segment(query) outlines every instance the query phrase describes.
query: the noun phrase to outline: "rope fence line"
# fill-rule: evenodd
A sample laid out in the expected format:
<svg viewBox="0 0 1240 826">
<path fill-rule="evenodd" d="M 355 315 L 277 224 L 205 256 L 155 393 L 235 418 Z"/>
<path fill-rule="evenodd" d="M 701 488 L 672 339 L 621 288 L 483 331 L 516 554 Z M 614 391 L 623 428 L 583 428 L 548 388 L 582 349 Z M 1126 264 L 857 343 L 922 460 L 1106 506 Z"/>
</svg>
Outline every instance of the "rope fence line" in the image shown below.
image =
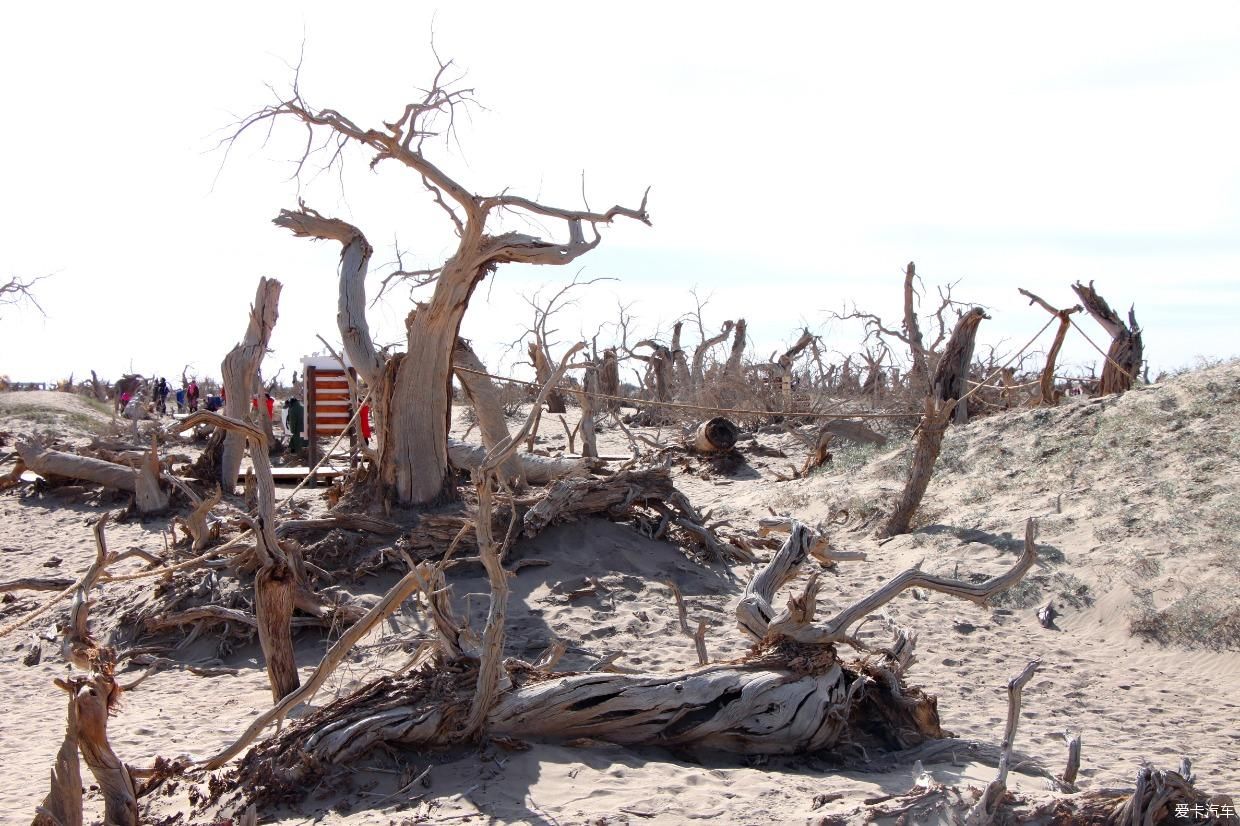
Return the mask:
<svg viewBox="0 0 1240 826">
<path fill-rule="evenodd" d="M 1069 317 L 1069 320 L 1072 325 L 1090 344 L 1098 352 L 1108 361 L 1113 365 L 1125 376 L 1131 381 L 1135 381 L 1137 378 L 1117 362 L 1106 352 L 1101 349 L 1085 331 L 1076 324 L 1075 320 Z"/>
</svg>

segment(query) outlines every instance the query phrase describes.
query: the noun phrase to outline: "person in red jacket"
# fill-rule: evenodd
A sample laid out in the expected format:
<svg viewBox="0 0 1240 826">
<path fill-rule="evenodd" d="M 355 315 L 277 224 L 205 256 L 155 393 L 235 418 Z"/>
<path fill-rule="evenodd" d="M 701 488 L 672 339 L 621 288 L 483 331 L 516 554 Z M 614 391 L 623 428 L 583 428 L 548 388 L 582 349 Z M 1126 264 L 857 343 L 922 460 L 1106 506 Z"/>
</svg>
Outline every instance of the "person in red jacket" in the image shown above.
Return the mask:
<svg viewBox="0 0 1240 826">
<path fill-rule="evenodd" d="M 361 435 L 364 443 L 368 445 L 371 437 L 370 409 L 369 404 L 363 404 L 360 409 L 358 418 Z"/>
</svg>

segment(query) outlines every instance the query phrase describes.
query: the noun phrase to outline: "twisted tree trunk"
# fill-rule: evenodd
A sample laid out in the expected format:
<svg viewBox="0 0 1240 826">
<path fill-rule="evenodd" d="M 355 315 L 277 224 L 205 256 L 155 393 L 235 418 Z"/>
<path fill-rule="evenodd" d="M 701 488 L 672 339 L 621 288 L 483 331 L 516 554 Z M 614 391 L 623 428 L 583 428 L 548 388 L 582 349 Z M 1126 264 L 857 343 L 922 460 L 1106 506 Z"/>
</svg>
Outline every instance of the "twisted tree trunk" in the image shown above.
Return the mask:
<svg viewBox="0 0 1240 826">
<path fill-rule="evenodd" d="M 982 309 L 975 307 L 960 317 L 944 350 L 933 379 L 934 392 L 940 402 L 954 401 L 955 424 L 967 424 L 968 414 L 967 395 L 969 391 L 968 380 L 975 344 L 977 330 L 981 320 L 989 318 Z"/>
<path fill-rule="evenodd" d="M 908 532 L 912 518 L 918 508 L 931 480 L 951 413 L 956 404 L 955 400 L 944 402 L 938 401 L 933 394 L 925 399 L 924 417 L 916 431 L 912 461 L 902 494 L 881 532 L 882 536 L 892 536 Z"/>
<path fill-rule="evenodd" d="M 904 284 L 904 330 L 910 349 L 912 364 L 909 381 L 911 387 L 918 391 L 928 392 L 932 389 L 929 385 L 929 373 L 925 346 L 918 320 L 914 300 L 914 281 L 916 275 L 914 262 L 909 262 L 906 269 Z"/>
<path fill-rule="evenodd" d="M 725 364 L 724 373 L 727 377 L 737 380 L 743 379 L 742 371 L 744 351 L 747 343 L 746 336 L 747 325 L 745 319 L 741 318 L 736 321 L 733 331 L 733 340 L 728 358 Z"/>
<path fill-rule="evenodd" d="M 1143 344 L 1142 335 L 1135 318 L 1135 310 L 1130 308 L 1128 325 L 1123 320 L 1095 290 L 1091 281 L 1088 287 L 1078 282 L 1072 286 L 1087 311 L 1106 331 L 1112 340 L 1106 355 L 1100 382 L 1099 393 L 1105 395 L 1124 392 L 1131 389 L 1139 372 L 1143 357 Z"/>
<path fill-rule="evenodd" d="M 265 278 L 260 279 L 244 339 L 225 356 L 221 366 L 226 396 L 224 414 L 240 421 L 250 421 L 251 397 L 257 382 L 258 371 L 267 349 L 271 334 L 278 317 L 278 302 L 281 290 L 280 281 Z M 230 493 L 235 490 L 245 449 L 245 437 L 234 431 L 225 435 L 222 449 L 219 481 L 223 491 Z"/>
<path fill-rule="evenodd" d="M 694 391 L 700 390 L 704 382 L 704 364 L 705 356 L 712 347 L 726 340 L 734 325 L 732 321 L 728 320 L 724 322 L 719 334 L 710 338 L 703 340 L 694 351 L 690 377 L 690 382 Z"/>
</svg>

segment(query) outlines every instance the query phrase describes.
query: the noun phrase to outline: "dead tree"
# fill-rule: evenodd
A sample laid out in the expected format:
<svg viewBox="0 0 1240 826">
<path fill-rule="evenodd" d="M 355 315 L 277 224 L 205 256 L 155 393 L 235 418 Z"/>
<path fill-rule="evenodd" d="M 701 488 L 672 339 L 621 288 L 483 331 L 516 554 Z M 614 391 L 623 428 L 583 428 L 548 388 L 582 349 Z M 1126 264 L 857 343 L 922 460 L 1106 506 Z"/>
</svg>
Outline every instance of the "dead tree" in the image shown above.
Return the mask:
<svg viewBox="0 0 1240 826">
<path fill-rule="evenodd" d="M 14 276 L 0 286 L 0 307 L 17 305 L 23 303 L 28 303 L 34 306 L 41 314 L 45 314 L 43 308 L 38 302 L 33 289 L 34 285 L 48 277 L 44 275 L 28 279 L 24 279 Z"/>
<path fill-rule="evenodd" d="M 814 621 L 820 579 L 813 575 L 802 594 L 791 596 L 782 611 L 771 607 L 777 590 L 812 544 L 803 526 L 794 526 L 790 538 L 746 592 L 758 609 L 740 621 L 741 629 L 759 641 L 743 659 L 709 665 L 681 674 L 553 673 L 548 668 L 502 657 L 505 575 L 498 563 L 501 549 L 487 536 L 492 607 L 482 642 L 462 648 L 459 622 L 448 611 L 433 614 L 439 643 L 408 674 L 380 678 L 303 719 L 251 750 L 232 776 L 244 789 L 253 778 L 262 778 L 262 793 L 277 795 L 304 787 L 335 766 L 350 763 L 373 749 L 398 744 L 420 748 L 457 744 L 478 735 L 551 740 L 588 739 L 625 745 L 685 746 L 748 754 L 810 753 L 846 743 L 868 749 L 903 748 L 942 737 L 935 698 L 905 684 L 905 669 L 912 659 L 912 635 L 902 630 L 893 649 L 862 661 L 844 662 L 836 650 L 842 645 L 862 646 L 851 633 L 860 622 L 910 587 L 924 588 L 981 604 L 1019 581 L 1036 560 L 1032 523 L 1026 529 L 1024 553 L 1011 569 L 978 585 L 907 570 L 821 624 Z"/>
<path fill-rule="evenodd" d="M 456 375 L 476 414 L 484 445 L 488 451 L 508 442 L 510 435 L 503 411 L 503 407 L 498 390 L 486 373 L 485 368 L 467 340 L 459 338 L 452 357 Z M 525 484 L 520 460 L 515 456 L 509 458 L 498 470 L 505 484 L 516 489 Z"/>
<path fill-rule="evenodd" d="M 914 435 L 913 455 L 904 489 L 880 534 L 884 536 L 893 536 L 908 532 L 912 518 L 920 504 L 931 479 L 950 417 L 957 402 L 953 400 L 941 401 L 932 393 L 925 398 L 924 415 Z"/>
<path fill-rule="evenodd" d="M 915 262 L 909 262 L 905 271 L 904 290 L 904 338 L 909 347 L 912 363 L 910 382 L 911 386 L 920 389 L 928 383 L 929 374 L 926 351 L 917 316 L 914 299 Z"/>
<path fill-rule="evenodd" d="M 1143 343 L 1141 331 L 1136 321 L 1134 308 L 1130 308 L 1127 325 L 1123 320 L 1095 290 L 1092 280 L 1088 286 L 1078 282 L 1072 286 L 1087 311 L 1104 329 L 1112 339 L 1103 368 L 1099 390 L 1100 396 L 1124 392 L 1132 388 L 1143 359 Z"/>
<path fill-rule="evenodd" d="M 901 329 L 889 328 L 879 315 L 860 311 L 855 307 L 848 313 L 831 313 L 835 320 L 860 320 L 864 323 L 865 339 L 880 343 L 899 342 L 907 348 L 911 359 L 909 386 L 915 393 L 928 392 L 933 389 L 929 379 L 938 359 L 938 349 L 948 337 L 947 310 L 963 306 L 951 296 L 955 283 L 938 287 L 939 304 L 935 310 L 927 315 L 934 341 L 927 345 L 923 336 L 915 283 L 917 276 L 914 262 L 909 262 L 904 273 L 903 294 L 903 317 Z"/>
<path fill-rule="evenodd" d="M 975 308 L 960 319 L 936 372 L 936 385 L 934 391 L 925 398 L 923 417 L 914 435 L 913 455 L 905 485 L 901 496 L 880 533 L 886 537 L 908 532 L 912 518 L 920 504 L 931 479 L 949 420 L 967 392 L 967 374 L 978 324 L 986 316 L 980 308 Z M 951 396 L 943 390 L 939 382 L 954 379 L 956 396 Z"/>
<path fill-rule="evenodd" d="M 258 372 L 278 316 L 278 303 L 282 285 L 278 280 L 265 278 L 260 278 L 244 337 L 225 357 L 221 365 L 225 395 L 225 416 L 240 421 L 250 420 L 252 394 L 256 386 Z M 241 433 L 229 431 L 225 434 L 221 450 L 219 483 L 223 491 L 231 494 L 235 489 L 245 448 L 245 438 Z M 265 411 L 265 403 L 260 398 L 260 403 Z"/>
<path fill-rule="evenodd" d="M 620 396 L 619 363 L 617 352 L 614 348 L 605 348 L 603 352 L 598 372 L 599 388 L 600 393 L 611 398 L 600 400 L 603 408 L 609 411 L 619 409 L 620 403 L 614 398 Z"/>
<path fill-rule="evenodd" d="M 725 364 L 724 374 L 730 379 L 739 381 L 743 379 L 742 371 L 743 367 L 743 357 L 747 341 L 746 332 L 747 328 L 745 319 L 741 318 L 736 321 L 733 330 L 733 338 L 728 359 Z"/>
<path fill-rule="evenodd" d="M 423 99 L 405 105 L 394 119 L 375 128 L 363 128 L 336 109 L 311 107 L 295 87 L 291 96 L 244 119 L 237 133 L 265 120 L 291 118 L 303 123 L 312 134 L 327 129 L 329 142 L 339 149 L 352 141 L 372 151 L 372 167 L 390 159 L 412 170 L 452 223 L 457 235 L 456 250 L 441 266 L 420 274 L 424 282 L 434 279 L 434 290 L 427 305 L 408 323 L 406 355 L 387 362 L 381 381 L 367 382 L 379 392 L 378 404 L 386 413 L 377 426 L 379 478 L 386 495 L 400 505 L 419 505 L 454 495 L 448 471 L 447 440 L 452 354 L 463 315 L 477 283 L 505 262 L 564 266 L 597 247 L 601 240 L 599 227 L 621 216 L 649 224 L 645 196 L 635 209 L 616 205 L 603 212 L 552 207 L 514 194 L 479 195 L 472 193 L 424 154 L 424 142 L 437 131 L 436 119 L 447 119 L 449 129 L 456 108 L 471 101 L 471 90 L 454 88 L 446 77 L 452 65 L 443 63 Z M 360 231 L 339 221 L 333 222 L 304 207 L 282 212 L 275 222 L 301 235 L 339 240 L 346 247 L 345 258 L 354 270 L 364 269 L 369 247 Z M 553 220 L 567 228 L 568 241 L 555 242 L 516 232 L 488 234 L 488 221 L 501 212 Z M 364 325 L 364 316 L 356 311 L 349 321 Z M 588 225 L 594 237 L 587 241 L 582 227 Z M 379 358 L 372 352 L 363 359 L 373 364 Z M 349 246 L 357 248 L 350 258 Z M 364 247 L 366 256 L 356 254 Z"/>
<path fill-rule="evenodd" d="M 64 687 L 69 696 L 68 703 L 66 731 L 54 765 L 51 771 L 50 789 L 39 808 L 31 826 L 83 826 L 83 792 L 79 756 L 77 696 L 59 683 L 57 687 Z"/>
<path fill-rule="evenodd" d="M 673 325 L 673 329 L 670 347 L 673 364 L 673 370 L 674 388 L 684 388 L 690 386 L 690 373 L 688 363 L 684 351 L 681 346 L 681 337 L 684 321 L 680 320 Z"/>
<path fill-rule="evenodd" d="M 1071 315 L 1082 310 L 1081 304 L 1059 311 L 1036 295 L 1019 287 L 1020 293 L 1030 299 L 1030 305 L 1037 304 L 1060 320 L 1052 345 L 1047 353 L 1044 366 L 1039 379 L 1040 405 L 1053 406 L 1058 403 L 1054 387 L 1054 376 L 1058 355 L 1061 349 L 1071 322 Z"/>
<path fill-rule="evenodd" d="M 188 430 L 199 424 L 211 424 L 228 432 L 240 435 L 248 446 L 257 486 L 258 513 L 252 519 L 256 558 L 260 566 L 255 578 L 255 607 L 260 645 L 262 649 L 273 696 L 277 701 L 298 687 L 299 683 L 291 636 L 292 616 L 301 589 L 295 560 L 286 555 L 277 537 L 275 511 L 275 488 L 264 434 L 258 427 L 248 422 L 200 410 L 177 424 L 179 430 Z"/>
<path fill-rule="evenodd" d="M 595 417 L 598 413 L 599 403 L 597 396 L 599 392 L 599 368 L 592 363 L 584 369 L 582 381 L 582 390 L 576 393 L 580 410 L 580 421 L 579 425 L 582 441 L 582 449 L 581 454 L 583 458 L 599 458 L 597 443 Z"/>
<path fill-rule="evenodd" d="M 734 323 L 730 320 L 724 322 L 719 334 L 708 338 L 703 338 L 699 345 L 695 348 L 693 356 L 690 377 L 690 383 L 695 391 L 699 390 L 704 382 L 704 368 L 705 358 L 710 349 L 726 340 L 733 328 Z"/>
<path fill-rule="evenodd" d="M 656 400 L 663 402 L 670 402 L 673 398 L 675 384 L 674 369 L 675 364 L 673 351 L 667 346 L 652 340 L 642 340 L 633 347 L 649 347 L 652 351 L 649 356 L 631 352 L 631 357 L 646 363 L 651 371 L 654 381 L 654 389 Z"/>
<path fill-rule="evenodd" d="M 981 320 L 989 318 L 981 308 L 975 307 L 960 317 L 938 363 L 933 379 L 933 386 L 939 402 L 954 402 L 955 424 L 967 424 L 968 416 L 967 396 L 969 392 L 968 378 L 973 356 L 977 330 Z"/>
<path fill-rule="evenodd" d="M 780 379 L 785 408 L 787 410 L 791 403 L 793 366 L 797 357 L 814 342 L 815 338 L 807 329 L 803 329 L 802 333 L 796 342 L 774 361 L 778 368 L 778 375 Z"/>
</svg>

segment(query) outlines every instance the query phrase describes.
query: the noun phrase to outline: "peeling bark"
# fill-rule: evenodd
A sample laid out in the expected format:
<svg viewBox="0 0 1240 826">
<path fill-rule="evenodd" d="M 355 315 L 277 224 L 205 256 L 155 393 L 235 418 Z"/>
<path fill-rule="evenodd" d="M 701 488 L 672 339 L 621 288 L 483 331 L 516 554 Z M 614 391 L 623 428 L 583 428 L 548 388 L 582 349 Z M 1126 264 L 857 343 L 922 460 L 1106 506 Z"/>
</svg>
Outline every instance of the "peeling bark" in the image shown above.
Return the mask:
<svg viewBox="0 0 1240 826">
<path fill-rule="evenodd" d="M 250 310 L 249 321 L 244 338 L 226 356 L 221 365 L 226 398 L 224 412 L 226 416 L 241 421 L 250 421 L 251 399 L 257 380 L 258 371 L 267 349 L 271 334 L 278 317 L 278 302 L 281 290 L 281 283 L 274 279 L 260 278 L 254 302 Z M 225 434 L 222 451 L 219 482 L 222 490 L 232 493 L 235 489 L 245 448 L 245 437 L 235 432 Z"/>
<path fill-rule="evenodd" d="M 981 320 L 989 318 L 982 309 L 974 307 L 959 319 L 945 348 L 933 378 L 934 393 L 941 402 L 954 402 L 955 424 L 966 424 L 968 405 L 965 398 L 969 391 L 968 380 L 974 349 L 977 330 Z"/>
</svg>

